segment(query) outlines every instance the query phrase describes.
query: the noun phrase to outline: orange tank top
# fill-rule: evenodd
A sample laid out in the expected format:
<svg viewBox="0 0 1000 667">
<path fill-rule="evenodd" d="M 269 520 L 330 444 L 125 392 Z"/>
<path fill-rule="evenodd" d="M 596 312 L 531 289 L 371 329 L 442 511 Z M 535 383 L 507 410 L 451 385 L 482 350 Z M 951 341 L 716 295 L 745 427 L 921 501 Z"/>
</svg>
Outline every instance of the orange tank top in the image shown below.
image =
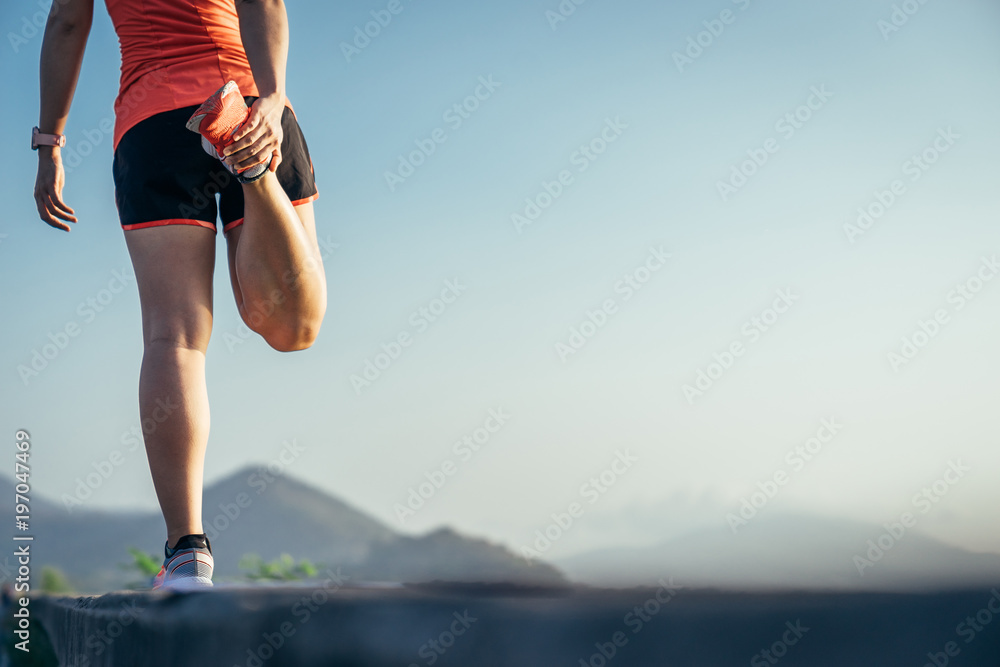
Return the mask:
<svg viewBox="0 0 1000 667">
<path fill-rule="evenodd" d="M 259 96 L 241 40 L 238 18 L 233 0 L 106 0 L 107 9 L 119 39 L 122 63 L 119 93 L 115 102 L 116 117 L 113 144 L 115 148 L 126 131 L 139 122 L 158 113 L 200 104 L 229 80 L 235 80 L 244 95 Z"/>
</svg>

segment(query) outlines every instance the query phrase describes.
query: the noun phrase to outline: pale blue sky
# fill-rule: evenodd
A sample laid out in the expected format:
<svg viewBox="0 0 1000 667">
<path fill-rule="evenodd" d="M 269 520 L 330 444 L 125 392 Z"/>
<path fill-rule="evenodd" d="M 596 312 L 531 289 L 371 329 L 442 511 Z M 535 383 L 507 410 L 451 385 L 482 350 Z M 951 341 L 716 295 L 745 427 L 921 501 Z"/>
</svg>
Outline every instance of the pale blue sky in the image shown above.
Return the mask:
<svg viewBox="0 0 1000 667">
<path fill-rule="evenodd" d="M 592 547 L 648 543 L 698 523 L 717 524 L 828 417 L 844 423 L 843 431 L 766 508 L 884 522 L 912 507 L 911 497 L 959 458 L 973 469 L 920 523 L 918 529 L 955 544 L 1000 553 L 994 510 L 1000 501 L 996 374 L 1000 281 L 991 282 L 959 312 L 947 295 L 1000 248 L 996 178 L 1000 6 L 986 0 L 928 3 L 886 41 L 877 24 L 892 14 L 892 2 L 587 2 L 553 30 L 546 16 L 557 0 L 513 0 L 503 3 L 403 2 L 404 10 L 349 63 L 340 47 L 387 2 L 289 2 L 292 40 L 287 87 L 312 151 L 321 196 L 316 205 L 320 237 L 338 245 L 326 260 L 331 302 L 323 332 L 311 351 L 282 356 L 255 338 L 226 345 L 239 324 L 219 244 L 215 333 L 207 356 L 213 424 L 206 473 L 210 481 L 253 461 L 272 461 L 291 437 L 306 449 L 289 470 L 407 532 L 445 524 L 518 547 L 580 496 L 580 486 L 627 448 L 639 459 L 550 552 L 563 555 Z M 127 451 L 120 439 L 137 422 L 136 385 L 142 344 L 134 282 L 90 321 L 77 308 L 130 264 L 114 208 L 109 135 L 68 177 L 65 196 L 82 221 L 67 235 L 38 221 L 31 196 L 36 160 L 26 145 L 37 116 L 38 35 L 12 46 L 37 4 L 18 0 L 0 8 L 4 88 L 22 93 L 0 107 L 4 214 L 0 223 L 0 263 L 5 319 L 0 357 L 0 433 L 32 431 L 35 490 L 57 498 L 117 449 L 125 460 L 87 502 L 91 508 L 156 506 L 142 450 Z M 118 47 L 104 9 L 99 6 L 68 131 L 71 149 L 109 117 L 117 85 Z M 952 318 L 908 366 L 894 372 L 886 356 L 940 307 Z M 458 472 L 402 527 L 394 505 L 449 458 Z M 619 308 L 580 352 L 563 362 L 554 347 L 609 297 Z M 907 191 L 873 227 L 851 245 L 842 229 L 897 178 Z M 356 393 L 349 378 L 402 332 L 413 332 L 413 344 L 369 387 Z M 692 406 L 681 390 L 736 340 L 746 353 Z M 17 369 L 70 321 L 82 331 L 27 387 Z M 716 184 L 771 137 L 780 149 L 725 203 Z M 510 219 L 566 168 L 574 179 L 533 224 L 517 233 Z M 384 174 L 439 127 L 448 139 L 392 192 Z M 734 19 L 682 73 L 671 56 L 728 7 Z M 511 419 L 466 462 L 451 447 L 501 406 Z M 754 343 L 740 329 L 772 303 L 779 289 L 790 289 L 799 299 Z M 660 246 L 672 256 L 630 300 L 614 286 Z M 456 278 L 467 290 L 423 332 L 409 318 Z M 914 183 L 903 166 L 949 128 L 960 138 Z M 443 115 L 491 75 L 499 87 L 455 130 Z M 832 95 L 791 138 L 775 126 L 823 86 Z M 582 173 L 576 151 L 600 135 L 608 118 L 627 126 Z"/>
</svg>

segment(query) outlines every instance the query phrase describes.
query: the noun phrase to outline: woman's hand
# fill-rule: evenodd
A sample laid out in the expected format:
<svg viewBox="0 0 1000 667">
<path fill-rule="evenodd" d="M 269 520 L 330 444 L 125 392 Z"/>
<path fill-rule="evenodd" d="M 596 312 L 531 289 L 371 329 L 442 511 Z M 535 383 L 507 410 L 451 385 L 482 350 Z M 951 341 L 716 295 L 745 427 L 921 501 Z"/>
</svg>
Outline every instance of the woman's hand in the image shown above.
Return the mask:
<svg viewBox="0 0 1000 667">
<path fill-rule="evenodd" d="M 70 228 L 64 221 L 76 223 L 75 211 L 62 201 L 62 192 L 65 182 L 65 174 L 59 149 L 52 147 L 39 147 L 38 152 L 38 169 L 34 191 L 34 197 L 40 218 L 51 226 L 69 232 Z"/>
<path fill-rule="evenodd" d="M 268 170 L 274 172 L 281 161 L 280 150 L 283 136 L 281 121 L 284 105 L 284 95 L 272 95 L 258 98 L 250 108 L 250 114 L 247 121 L 234 136 L 235 141 L 224 150 L 224 162 L 241 170 L 263 163 L 273 156 Z"/>
</svg>

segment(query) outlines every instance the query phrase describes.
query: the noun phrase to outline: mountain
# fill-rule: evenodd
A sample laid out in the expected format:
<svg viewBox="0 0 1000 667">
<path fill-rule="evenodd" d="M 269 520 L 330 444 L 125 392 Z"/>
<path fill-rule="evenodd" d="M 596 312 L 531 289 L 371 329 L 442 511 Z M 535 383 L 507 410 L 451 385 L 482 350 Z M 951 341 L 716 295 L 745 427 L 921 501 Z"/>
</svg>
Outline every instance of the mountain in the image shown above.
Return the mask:
<svg viewBox="0 0 1000 667">
<path fill-rule="evenodd" d="M 203 495 L 203 520 L 220 567 L 217 571 L 221 576 L 236 575 L 238 571 L 236 564 L 243 554 L 252 552 L 269 561 L 284 552 L 333 565 L 358 566 L 374 546 L 403 538 L 387 526 L 328 494 L 286 475 L 274 476 L 266 468 L 249 466 L 207 487 Z"/>
<path fill-rule="evenodd" d="M 535 585 L 567 585 L 566 574 L 575 582 L 606 586 L 655 586 L 660 579 L 672 577 L 681 586 L 748 589 L 890 590 L 995 585 L 1000 579 L 1000 555 L 973 553 L 933 540 L 909 528 L 896 538 L 875 524 L 810 516 L 778 515 L 756 518 L 733 535 L 726 525 L 694 530 L 651 546 L 633 549 L 605 549 L 547 562 L 529 563 L 501 545 L 441 528 L 420 536 L 404 535 L 348 504 L 288 475 L 274 475 L 262 466 L 248 466 L 210 485 L 204 492 L 203 515 L 216 558 L 216 580 L 239 577 L 238 560 L 251 552 L 269 561 L 284 553 L 338 569 L 353 582 L 512 582 Z M 63 570 L 81 591 L 102 591 L 121 587 L 137 577 L 120 566 L 129 561 L 128 546 L 159 554 L 164 537 L 163 520 L 157 512 L 106 512 L 78 508 L 69 513 L 61 504 L 33 494 L 31 504 L 31 546 L 36 578 L 43 563 Z M 13 483 L 0 477 L 0 494 L 12 512 Z M 17 569 L 10 553 L 0 557 L 0 580 Z M 890 547 L 869 554 L 870 541 Z"/>
<path fill-rule="evenodd" d="M 503 546 L 442 529 L 417 537 L 402 535 L 355 508 L 286 474 L 276 476 L 262 466 L 248 466 L 207 487 L 203 495 L 203 516 L 215 557 L 217 582 L 240 575 L 237 563 L 244 554 L 255 553 L 270 561 L 284 552 L 342 572 L 350 581 L 423 583 L 434 581 L 463 582 L 512 582 L 536 585 L 567 585 L 566 579 L 555 567 L 542 563 L 529 564 Z M 109 512 L 76 508 L 70 513 L 60 504 L 32 494 L 31 533 L 35 538 L 31 545 L 37 578 L 41 565 L 52 565 L 65 572 L 80 591 L 102 591 L 122 587 L 138 577 L 121 566 L 131 560 L 127 550 L 132 545 L 146 552 L 161 553 L 165 532 L 162 518 L 158 512 Z M 0 478 L 0 493 L 12 514 L 13 485 L 9 479 Z M 6 578 L 16 567 L 9 557 L 0 563 L 0 578 Z"/>
<path fill-rule="evenodd" d="M 733 534 L 727 526 L 698 530 L 647 547 L 632 549 L 604 549 L 552 560 L 575 581 L 596 585 L 653 585 L 661 578 L 673 577 L 682 586 L 752 589 L 898 590 L 993 585 L 1000 580 L 1000 555 L 974 553 L 939 542 L 906 528 L 894 536 L 883 527 L 860 522 L 807 516 L 759 517 Z M 885 547 L 874 550 L 868 540 Z"/>
</svg>

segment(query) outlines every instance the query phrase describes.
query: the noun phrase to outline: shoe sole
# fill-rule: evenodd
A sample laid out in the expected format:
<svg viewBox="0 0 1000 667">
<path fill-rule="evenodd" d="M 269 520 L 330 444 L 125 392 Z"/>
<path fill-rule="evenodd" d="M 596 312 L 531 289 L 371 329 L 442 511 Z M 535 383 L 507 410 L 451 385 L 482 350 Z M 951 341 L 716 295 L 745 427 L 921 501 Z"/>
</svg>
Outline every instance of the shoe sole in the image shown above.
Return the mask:
<svg viewBox="0 0 1000 667">
<path fill-rule="evenodd" d="M 192 591 L 209 589 L 214 587 L 212 580 L 205 577 L 186 577 L 178 579 L 166 581 L 161 587 L 153 590 L 160 590 L 180 592 Z"/>
<path fill-rule="evenodd" d="M 186 128 L 202 136 L 202 148 L 209 154 L 221 160 L 223 159 L 216 146 L 201 133 L 201 125 L 205 117 L 215 109 L 221 107 L 223 98 L 230 94 L 235 94 L 242 100 L 238 86 L 234 81 L 229 81 L 199 106 L 186 123 Z M 237 169 L 228 165 L 224 165 L 227 170 L 236 177 L 237 181 L 244 184 L 254 182 L 265 176 L 270 160 L 266 163 L 241 169 Z M 243 176 L 248 172 L 252 173 L 248 176 Z"/>
<path fill-rule="evenodd" d="M 198 107 L 186 124 L 186 128 L 196 133 L 200 133 L 200 126 L 204 116 L 208 114 L 214 106 L 218 106 L 220 101 L 228 94 L 232 94 L 234 91 L 239 92 L 238 85 L 233 81 L 229 81 Z"/>
</svg>

